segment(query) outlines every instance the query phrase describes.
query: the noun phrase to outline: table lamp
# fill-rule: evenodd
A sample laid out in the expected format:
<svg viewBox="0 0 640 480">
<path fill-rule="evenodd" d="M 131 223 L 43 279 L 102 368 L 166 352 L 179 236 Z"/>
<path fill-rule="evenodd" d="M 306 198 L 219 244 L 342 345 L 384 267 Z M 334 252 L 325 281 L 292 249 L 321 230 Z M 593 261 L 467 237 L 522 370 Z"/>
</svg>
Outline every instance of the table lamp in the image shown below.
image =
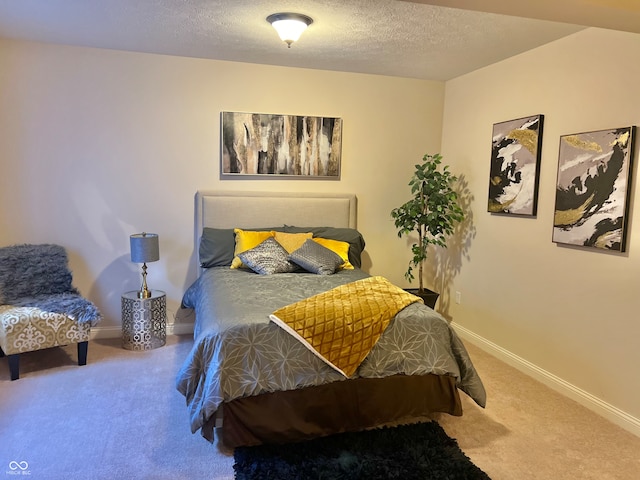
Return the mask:
<svg viewBox="0 0 640 480">
<path fill-rule="evenodd" d="M 159 243 L 157 234 L 144 232 L 140 234 L 134 234 L 130 236 L 131 261 L 135 263 L 143 263 L 142 270 L 142 285 L 140 290 L 137 297 L 143 299 L 151 297 L 151 291 L 148 289 L 146 280 L 147 270 L 146 263 L 159 260 Z"/>
</svg>

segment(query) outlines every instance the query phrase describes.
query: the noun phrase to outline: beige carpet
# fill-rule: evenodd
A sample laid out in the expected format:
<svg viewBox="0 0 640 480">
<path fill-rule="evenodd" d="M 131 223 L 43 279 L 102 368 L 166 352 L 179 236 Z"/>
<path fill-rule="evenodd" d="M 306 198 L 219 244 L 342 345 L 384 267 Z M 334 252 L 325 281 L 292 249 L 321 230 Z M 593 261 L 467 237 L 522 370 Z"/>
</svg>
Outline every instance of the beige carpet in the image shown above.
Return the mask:
<svg viewBox="0 0 640 480">
<path fill-rule="evenodd" d="M 26 465 L 30 479 L 233 479 L 233 456 L 190 432 L 184 398 L 174 389 L 175 376 L 192 343 L 190 336 L 170 336 L 165 347 L 145 352 L 132 352 L 121 348 L 119 339 L 90 341 L 88 365 L 77 367 L 75 346 L 24 354 L 21 359 L 21 380 L 10 382 L 6 359 L 0 359 L 0 477 L 17 478 L 14 474 Z M 469 344 L 471 356 L 487 387 L 489 404 L 485 410 L 479 408 L 462 393 L 465 415 L 459 418 L 441 415 L 437 419 L 471 459 L 494 479 L 637 479 L 640 471 L 640 439 L 601 418 Z"/>
<path fill-rule="evenodd" d="M 635 480 L 640 478 L 640 439 L 570 399 L 557 393 L 539 382 L 500 361 L 476 347 L 467 343 L 467 348 L 487 390 L 488 400 L 486 409 L 479 408 L 466 395 L 462 395 L 464 415 L 459 418 L 441 415 L 435 417 L 451 437 L 456 438 L 463 451 L 494 480 L 511 479 L 580 480 Z"/>
</svg>

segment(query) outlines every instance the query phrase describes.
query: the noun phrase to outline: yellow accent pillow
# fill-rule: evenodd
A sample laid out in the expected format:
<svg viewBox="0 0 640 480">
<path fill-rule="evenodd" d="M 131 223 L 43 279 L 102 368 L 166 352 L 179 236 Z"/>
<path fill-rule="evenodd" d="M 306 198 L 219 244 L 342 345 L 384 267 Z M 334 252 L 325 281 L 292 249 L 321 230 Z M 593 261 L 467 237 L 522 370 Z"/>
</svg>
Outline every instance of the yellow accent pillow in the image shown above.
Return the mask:
<svg viewBox="0 0 640 480">
<path fill-rule="evenodd" d="M 257 246 L 268 238 L 276 236 L 274 231 L 250 231 L 237 228 L 234 229 L 235 237 L 235 245 L 234 256 L 230 268 L 240 268 L 244 266 L 241 260 L 238 256 L 238 254 L 251 249 Z"/>
<path fill-rule="evenodd" d="M 349 247 L 349 243 L 336 240 L 319 237 L 316 237 L 312 240 L 327 248 L 339 255 L 344 261 L 344 262 L 340 268 L 345 269 L 354 269 L 353 265 L 349 261 L 348 257 Z"/>
<path fill-rule="evenodd" d="M 288 233 L 276 231 L 275 234 L 275 240 L 289 253 L 293 252 L 302 246 L 307 239 L 311 239 L 313 235 L 311 232 L 307 233 Z"/>
</svg>

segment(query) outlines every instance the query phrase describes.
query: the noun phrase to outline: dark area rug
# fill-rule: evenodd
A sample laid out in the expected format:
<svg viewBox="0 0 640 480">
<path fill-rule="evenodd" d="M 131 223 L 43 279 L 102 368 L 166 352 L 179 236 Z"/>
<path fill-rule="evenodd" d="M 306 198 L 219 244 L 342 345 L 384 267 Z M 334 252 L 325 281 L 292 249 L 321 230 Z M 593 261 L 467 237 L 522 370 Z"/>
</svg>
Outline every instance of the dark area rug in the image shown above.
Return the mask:
<svg viewBox="0 0 640 480">
<path fill-rule="evenodd" d="M 234 454 L 236 480 L 310 480 L 314 479 L 331 480 L 388 480 L 392 479 L 413 480 L 459 480 L 489 480 L 488 476 L 470 461 L 460 449 L 456 441 L 448 436 L 437 422 L 433 422 L 370 430 L 365 432 L 345 433 L 298 443 L 282 445 L 266 445 L 236 448 Z"/>
</svg>

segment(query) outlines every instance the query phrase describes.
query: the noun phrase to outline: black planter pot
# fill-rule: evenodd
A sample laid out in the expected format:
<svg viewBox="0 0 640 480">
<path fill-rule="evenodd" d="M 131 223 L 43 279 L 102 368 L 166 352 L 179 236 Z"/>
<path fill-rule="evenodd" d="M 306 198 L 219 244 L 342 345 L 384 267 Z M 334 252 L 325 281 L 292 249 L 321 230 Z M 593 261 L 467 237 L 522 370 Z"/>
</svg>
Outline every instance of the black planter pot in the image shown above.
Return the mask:
<svg viewBox="0 0 640 480">
<path fill-rule="evenodd" d="M 433 291 L 425 288 L 422 293 L 417 289 L 405 289 L 406 291 L 423 299 L 425 304 L 433 309 L 436 303 L 439 296 L 439 293 Z"/>
</svg>

